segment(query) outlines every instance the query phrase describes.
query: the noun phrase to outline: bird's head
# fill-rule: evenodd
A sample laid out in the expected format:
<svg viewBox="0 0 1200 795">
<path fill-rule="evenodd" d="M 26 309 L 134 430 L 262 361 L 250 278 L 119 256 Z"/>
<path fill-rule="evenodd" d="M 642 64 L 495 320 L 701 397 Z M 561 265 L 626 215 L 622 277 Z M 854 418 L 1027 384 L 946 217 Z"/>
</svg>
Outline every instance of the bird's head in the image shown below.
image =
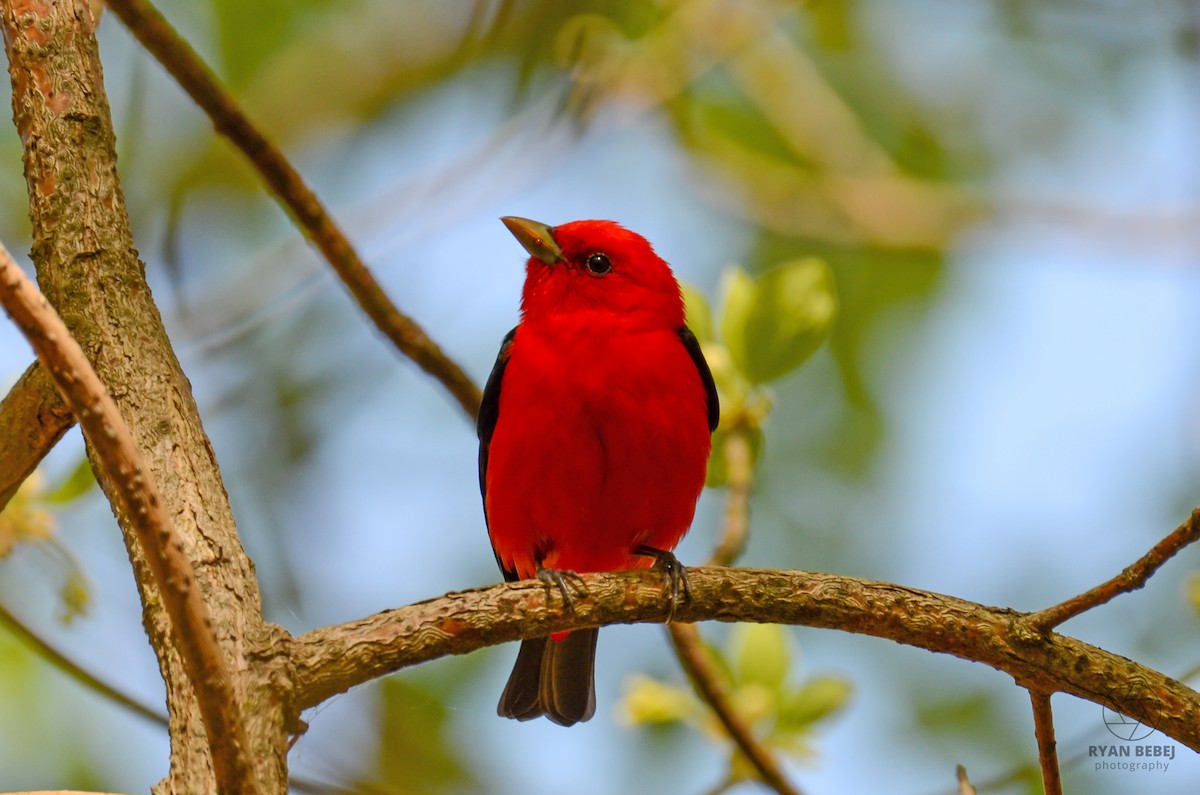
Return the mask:
<svg viewBox="0 0 1200 795">
<path fill-rule="evenodd" d="M 684 324 L 684 312 L 680 289 L 667 263 L 658 256 L 646 239 L 612 221 L 598 220 L 575 221 L 554 227 L 519 217 L 503 217 L 502 221 L 530 254 L 522 297 L 522 316 L 525 321 L 537 322 L 554 318 L 593 318 L 634 328 L 678 328 Z"/>
</svg>

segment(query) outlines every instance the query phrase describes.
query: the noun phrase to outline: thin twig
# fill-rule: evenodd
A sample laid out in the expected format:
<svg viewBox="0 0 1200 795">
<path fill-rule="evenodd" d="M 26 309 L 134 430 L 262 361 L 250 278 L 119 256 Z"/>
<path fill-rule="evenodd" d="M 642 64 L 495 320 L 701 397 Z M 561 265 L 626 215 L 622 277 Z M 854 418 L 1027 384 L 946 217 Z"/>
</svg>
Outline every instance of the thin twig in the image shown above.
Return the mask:
<svg viewBox="0 0 1200 795">
<path fill-rule="evenodd" d="M 1046 632 L 1081 613 L 1107 602 L 1120 595 L 1143 587 L 1149 578 L 1168 560 L 1186 546 L 1200 538 L 1200 507 L 1193 511 L 1188 519 L 1157 544 L 1145 555 L 1111 579 L 1055 606 L 1031 614 L 1027 620 L 1042 632 Z"/>
<path fill-rule="evenodd" d="M 758 773 L 762 781 L 782 795 L 798 795 L 798 791 L 785 777 L 773 753 L 756 739 L 750 729 L 736 712 L 717 673 L 705 655 L 697 629 L 693 625 L 668 623 L 667 628 L 679 661 L 699 694 L 709 705 L 729 736 Z M 744 550 L 749 527 L 749 498 L 754 482 L 750 447 L 743 426 L 738 425 L 726 436 L 723 449 L 717 452 L 725 457 L 727 472 L 727 494 L 724 529 L 721 538 L 707 565 L 730 566 Z"/>
<path fill-rule="evenodd" d="M 1045 795 L 1062 795 L 1062 789 L 1057 752 L 1050 693 L 1030 689 L 1029 693 L 1032 705 L 1043 785 Z"/>
<path fill-rule="evenodd" d="M 724 527 L 721 539 L 706 565 L 732 565 L 744 550 L 748 534 L 750 509 L 749 500 L 753 487 L 753 467 L 751 450 L 745 427 L 737 425 L 728 433 L 720 454 L 724 454 L 727 470 L 727 492 Z"/>
<path fill-rule="evenodd" d="M 100 679 L 66 656 L 26 625 L 9 610 L 6 605 L 0 603 L 0 620 L 21 642 L 59 670 L 86 688 L 91 690 L 142 717 L 163 727 L 168 727 L 168 718 Z"/>
<path fill-rule="evenodd" d="M 114 510 L 126 517 L 141 544 L 164 606 L 174 629 L 174 640 L 191 681 L 208 736 L 219 792 L 254 793 L 258 791 L 240 714 L 225 661 L 189 561 L 128 426 L 89 361 L 61 319 L 0 244 L 0 301 L 45 365 L 78 420 L 96 458 L 110 477 Z"/>
<path fill-rule="evenodd" d="M 960 764 L 956 766 L 956 778 L 958 785 L 958 791 L 959 795 L 977 795 L 976 789 L 971 783 L 964 766 Z"/>
<path fill-rule="evenodd" d="M 781 795 L 800 795 L 800 791 L 787 780 L 773 755 L 753 735 L 751 729 L 737 712 L 730 701 L 728 694 L 701 645 L 698 631 L 694 625 L 672 623 L 666 625 L 677 656 L 697 691 L 721 722 L 730 738 L 758 773 L 762 781 Z"/>
<path fill-rule="evenodd" d="M 1020 763 L 1005 772 L 1001 772 L 977 784 L 971 785 L 980 791 L 989 792 L 1003 789 L 1019 782 L 1026 781 L 1033 769 L 1028 763 Z M 1070 770 L 1076 768 L 1087 759 L 1087 746 L 1097 744 L 1097 732 L 1103 734 L 1106 730 L 1101 729 L 1078 735 L 1068 742 L 1065 747 L 1083 749 L 1060 759 L 1060 769 Z M 1186 683 L 1200 675 L 1200 664 L 1196 664 L 1185 671 L 1174 676 L 1178 681 Z"/>
<path fill-rule="evenodd" d="M 0 602 L 0 620 L 21 642 L 56 668 L 84 687 L 128 710 L 164 728 L 170 727 L 168 718 L 127 693 L 104 681 L 61 652 L 13 614 L 4 604 Z M 346 787 L 321 782 L 301 776 L 292 775 L 289 779 L 289 786 L 293 791 L 307 793 L 311 795 L 341 795 L 347 792 Z"/>
<path fill-rule="evenodd" d="M 107 4 L 149 52 L 159 61 L 211 120 L 216 130 L 241 150 L 262 177 L 277 200 L 292 215 L 338 275 L 346 289 L 379 330 L 406 356 L 444 385 L 471 419 L 476 416 L 482 393 L 472 380 L 426 333 L 422 327 L 393 304 L 343 232 L 305 181 L 282 153 L 246 115 L 199 56 L 147 0 L 108 0 Z"/>
</svg>

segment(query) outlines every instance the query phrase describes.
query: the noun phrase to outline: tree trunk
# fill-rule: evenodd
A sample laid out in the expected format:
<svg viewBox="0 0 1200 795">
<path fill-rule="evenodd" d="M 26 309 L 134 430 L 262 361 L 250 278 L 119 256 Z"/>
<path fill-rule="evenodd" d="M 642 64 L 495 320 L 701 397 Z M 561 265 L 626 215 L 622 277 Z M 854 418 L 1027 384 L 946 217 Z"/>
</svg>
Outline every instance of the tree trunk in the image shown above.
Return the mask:
<svg viewBox="0 0 1200 795">
<path fill-rule="evenodd" d="M 42 291 L 61 314 L 109 390 L 130 428 L 159 488 L 177 532 L 194 567 L 243 710 L 250 755 L 262 792 L 286 792 L 287 732 L 296 719 L 291 705 L 281 701 L 286 693 L 288 633 L 262 620 L 261 599 L 253 568 L 240 543 L 213 451 L 203 429 L 189 384 L 172 349 L 135 250 L 116 169 L 114 137 L 95 36 L 95 20 L 87 0 L 2 0 L 4 36 L 13 86 L 14 119 L 23 143 L 33 234 L 32 255 Z M 191 795 L 215 791 L 209 748 L 192 689 L 173 642 L 168 618 L 159 601 L 143 555 L 125 517 L 118 515 L 143 603 L 143 621 L 166 683 L 171 735 L 171 770 L 157 791 Z M 101 487 L 110 494 L 108 475 L 95 466 Z"/>
</svg>

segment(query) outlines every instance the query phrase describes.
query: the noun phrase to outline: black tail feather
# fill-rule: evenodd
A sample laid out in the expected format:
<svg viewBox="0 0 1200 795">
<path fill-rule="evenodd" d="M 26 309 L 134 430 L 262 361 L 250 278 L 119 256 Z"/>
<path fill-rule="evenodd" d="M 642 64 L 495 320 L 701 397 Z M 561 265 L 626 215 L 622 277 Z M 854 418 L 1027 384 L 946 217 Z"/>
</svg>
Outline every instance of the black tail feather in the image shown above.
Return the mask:
<svg viewBox="0 0 1200 795">
<path fill-rule="evenodd" d="M 522 641 L 515 664 L 498 706 L 498 712 L 501 716 L 524 721 L 543 716 L 560 725 L 567 726 L 590 719 L 595 711 L 594 666 L 598 629 L 575 630 L 557 642 L 549 637 Z"/>
</svg>

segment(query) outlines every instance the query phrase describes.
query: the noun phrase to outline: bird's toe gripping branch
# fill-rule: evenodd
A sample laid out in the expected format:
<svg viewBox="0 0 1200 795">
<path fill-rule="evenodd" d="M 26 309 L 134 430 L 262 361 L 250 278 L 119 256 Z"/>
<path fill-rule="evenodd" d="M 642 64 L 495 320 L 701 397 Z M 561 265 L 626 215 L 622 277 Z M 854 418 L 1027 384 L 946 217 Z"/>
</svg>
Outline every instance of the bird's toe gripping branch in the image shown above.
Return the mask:
<svg viewBox="0 0 1200 795">
<path fill-rule="evenodd" d="M 582 578 L 574 571 L 554 569 L 539 568 L 536 573 L 536 578 L 549 589 L 556 588 L 561 595 L 565 608 L 571 615 L 575 614 L 574 600 L 568 580 L 573 581 L 575 588 L 581 593 L 586 596 L 588 592 Z"/>
<path fill-rule="evenodd" d="M 640 545 L 634 550 L 635 554 L 654 558 L 655 562 L 653 568 L 663 572 L 667 578 L 669 583 L 670 605 L 666 622 L 671 623 L 677 604 L 690 602 L 692 598 L 692 592 L 686 568 L 671 551 L 659 549 L 644 545 Z"/>
</svg>

